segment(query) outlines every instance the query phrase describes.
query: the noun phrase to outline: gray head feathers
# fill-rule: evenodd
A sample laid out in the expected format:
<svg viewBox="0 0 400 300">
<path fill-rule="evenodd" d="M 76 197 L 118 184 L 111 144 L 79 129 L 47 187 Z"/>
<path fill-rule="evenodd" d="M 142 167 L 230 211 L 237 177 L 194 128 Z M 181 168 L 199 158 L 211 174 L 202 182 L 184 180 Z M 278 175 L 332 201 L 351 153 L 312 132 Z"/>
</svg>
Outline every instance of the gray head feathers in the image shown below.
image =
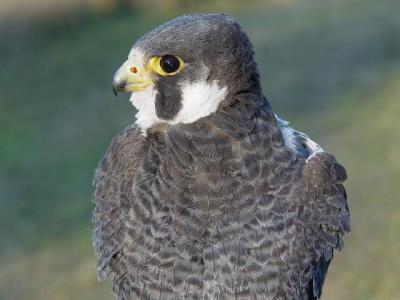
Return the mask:
<svg viewBox="0 0 400 300">
<path fill-rule="evenodd" d="M 246 34 L 236 20 L 229 16 L 222 14 L 192 14 L 178 17 L 162 25 L 146 34 L 136 42 L 133 48 L 138 48 L 143 49 L 146 55 L 151 56 L 156 55 L 175 54 L 183 58 L 189 65 L 187 69 L 182 75 L 187 80 L 195 80 L 202 76 L 201 72 L 203 63 L 209 71 L 207 75 L 207 80 L 212 80 L 217 79 L 222 86 L 229 86 L 230 92 L 234 93 L 241 90 L 259 87 L 258 72 L 254 58 L 254 54 L 251 43 Z"/>
</svg>

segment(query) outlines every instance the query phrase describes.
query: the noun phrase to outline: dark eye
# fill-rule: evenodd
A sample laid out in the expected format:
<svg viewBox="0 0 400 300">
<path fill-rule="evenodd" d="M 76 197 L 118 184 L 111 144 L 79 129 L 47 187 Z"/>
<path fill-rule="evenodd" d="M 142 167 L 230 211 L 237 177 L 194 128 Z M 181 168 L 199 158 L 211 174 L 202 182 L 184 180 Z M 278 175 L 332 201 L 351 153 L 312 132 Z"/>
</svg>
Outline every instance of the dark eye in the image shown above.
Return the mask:
<svg viewBox="0 0 400 300">
<path fill-rule="evenodd" d="M 160 61 L 160 66 L 164 72 L 169 73 L 173 73 L 178 70 L 180 66 L 180 62 L 178 58 L 172 55 L 166 55 L 162 57 Z"/>
</svg>

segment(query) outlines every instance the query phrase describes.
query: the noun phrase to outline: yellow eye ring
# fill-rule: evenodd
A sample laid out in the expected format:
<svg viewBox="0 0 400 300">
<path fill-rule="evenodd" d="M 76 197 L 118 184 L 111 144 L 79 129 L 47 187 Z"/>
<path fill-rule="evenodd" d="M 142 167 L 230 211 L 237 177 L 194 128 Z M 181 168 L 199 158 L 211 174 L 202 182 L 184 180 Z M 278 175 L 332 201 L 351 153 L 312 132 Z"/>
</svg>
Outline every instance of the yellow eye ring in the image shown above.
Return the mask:
<svg viewBox="0 0 400 300">
<path fill-rule="evenodd" d="M 184 62 L 183 61 L 180 57 L 172 55 L 166 55 L 162 56 L 156 56 L 150 59 L 148 66 L 152 71 L 158 74 L 163 76 L 167 76 L 174 75 L 178 73 L 182 70 L 184 66 Z"/>
</svg>

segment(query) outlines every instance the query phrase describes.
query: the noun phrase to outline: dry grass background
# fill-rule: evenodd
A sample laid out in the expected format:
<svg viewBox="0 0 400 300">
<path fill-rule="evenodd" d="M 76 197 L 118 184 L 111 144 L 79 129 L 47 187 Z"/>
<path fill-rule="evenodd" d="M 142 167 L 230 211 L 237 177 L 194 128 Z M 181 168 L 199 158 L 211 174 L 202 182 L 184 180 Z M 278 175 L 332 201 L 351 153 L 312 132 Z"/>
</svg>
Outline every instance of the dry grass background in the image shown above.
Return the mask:
<svg viewBox="0 0 400 300">
<path fill-rule="evenodd" d="M 123 60 L 134 40 L 149 29 L 181 12 L 196 11 L 227 11 L 238 19 L 253 40 L 263 80 L 264 91 L 278 114 L 290 120 L 296 128 L 306 131 L 344 164 L 349 172 L 348 190 L 353 232 L 345 241 L 345 250 L 336 256 L 329 272 L 323 299 L 400 299 L 400 269 L 398 233 L 400 229 L 400 136 L 400 19 L 398 15 L 400 4 L 396 0 L 298 1 L 245 3 L 225 1 L 175 6 L 164 10 L 137 8 L 132 11 L 117 5 L 100 13 L 79 12 L 77 17 L 31 25 L 22 32 L 1 32 L 0 60 L 0 299 L 112 299 L 110 286 L 97 284 L 91 247 L 91 179 L 94 168 L 114 134 L 133 121 L 134 112 L 126 97 L 115 100 L 111 94 L 110 82 L 115 70 Z"/>
</svg>

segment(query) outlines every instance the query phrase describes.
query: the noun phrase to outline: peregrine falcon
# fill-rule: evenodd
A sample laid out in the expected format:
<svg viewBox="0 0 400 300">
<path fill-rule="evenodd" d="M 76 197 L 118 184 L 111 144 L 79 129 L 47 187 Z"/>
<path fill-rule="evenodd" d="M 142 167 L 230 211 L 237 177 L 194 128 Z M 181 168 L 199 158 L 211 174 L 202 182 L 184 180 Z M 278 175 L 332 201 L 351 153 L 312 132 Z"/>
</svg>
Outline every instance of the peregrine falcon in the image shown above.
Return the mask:
<svg viewBox="0 0 400 300">
<path fill-rule="evenodd" d="M 134 44 L 127 59 L 117 71 L 113 80 L 114 92 L 131 92 L 130 100 L 137 110 L 135 122 L 115 137 L 95 172 L 94 185 L 94 228 L 93 241 L 99 279 L 111 278 L 115 295 L 119 300 L 138 299 L 320 299 L 324 280 L 335 249 L 342 249 L 344 235 L 350 231 L 349 212 L 343 183 L 347 176 L 344 168 L 330 155 L 303 133 L 292 129 L 287 122 L 278 118 L 263 94 L 251 42 L 238 23 L 232 17 L 222 14 L 193 14 L 178 17 L 147 33 Z"/>
</svg>

